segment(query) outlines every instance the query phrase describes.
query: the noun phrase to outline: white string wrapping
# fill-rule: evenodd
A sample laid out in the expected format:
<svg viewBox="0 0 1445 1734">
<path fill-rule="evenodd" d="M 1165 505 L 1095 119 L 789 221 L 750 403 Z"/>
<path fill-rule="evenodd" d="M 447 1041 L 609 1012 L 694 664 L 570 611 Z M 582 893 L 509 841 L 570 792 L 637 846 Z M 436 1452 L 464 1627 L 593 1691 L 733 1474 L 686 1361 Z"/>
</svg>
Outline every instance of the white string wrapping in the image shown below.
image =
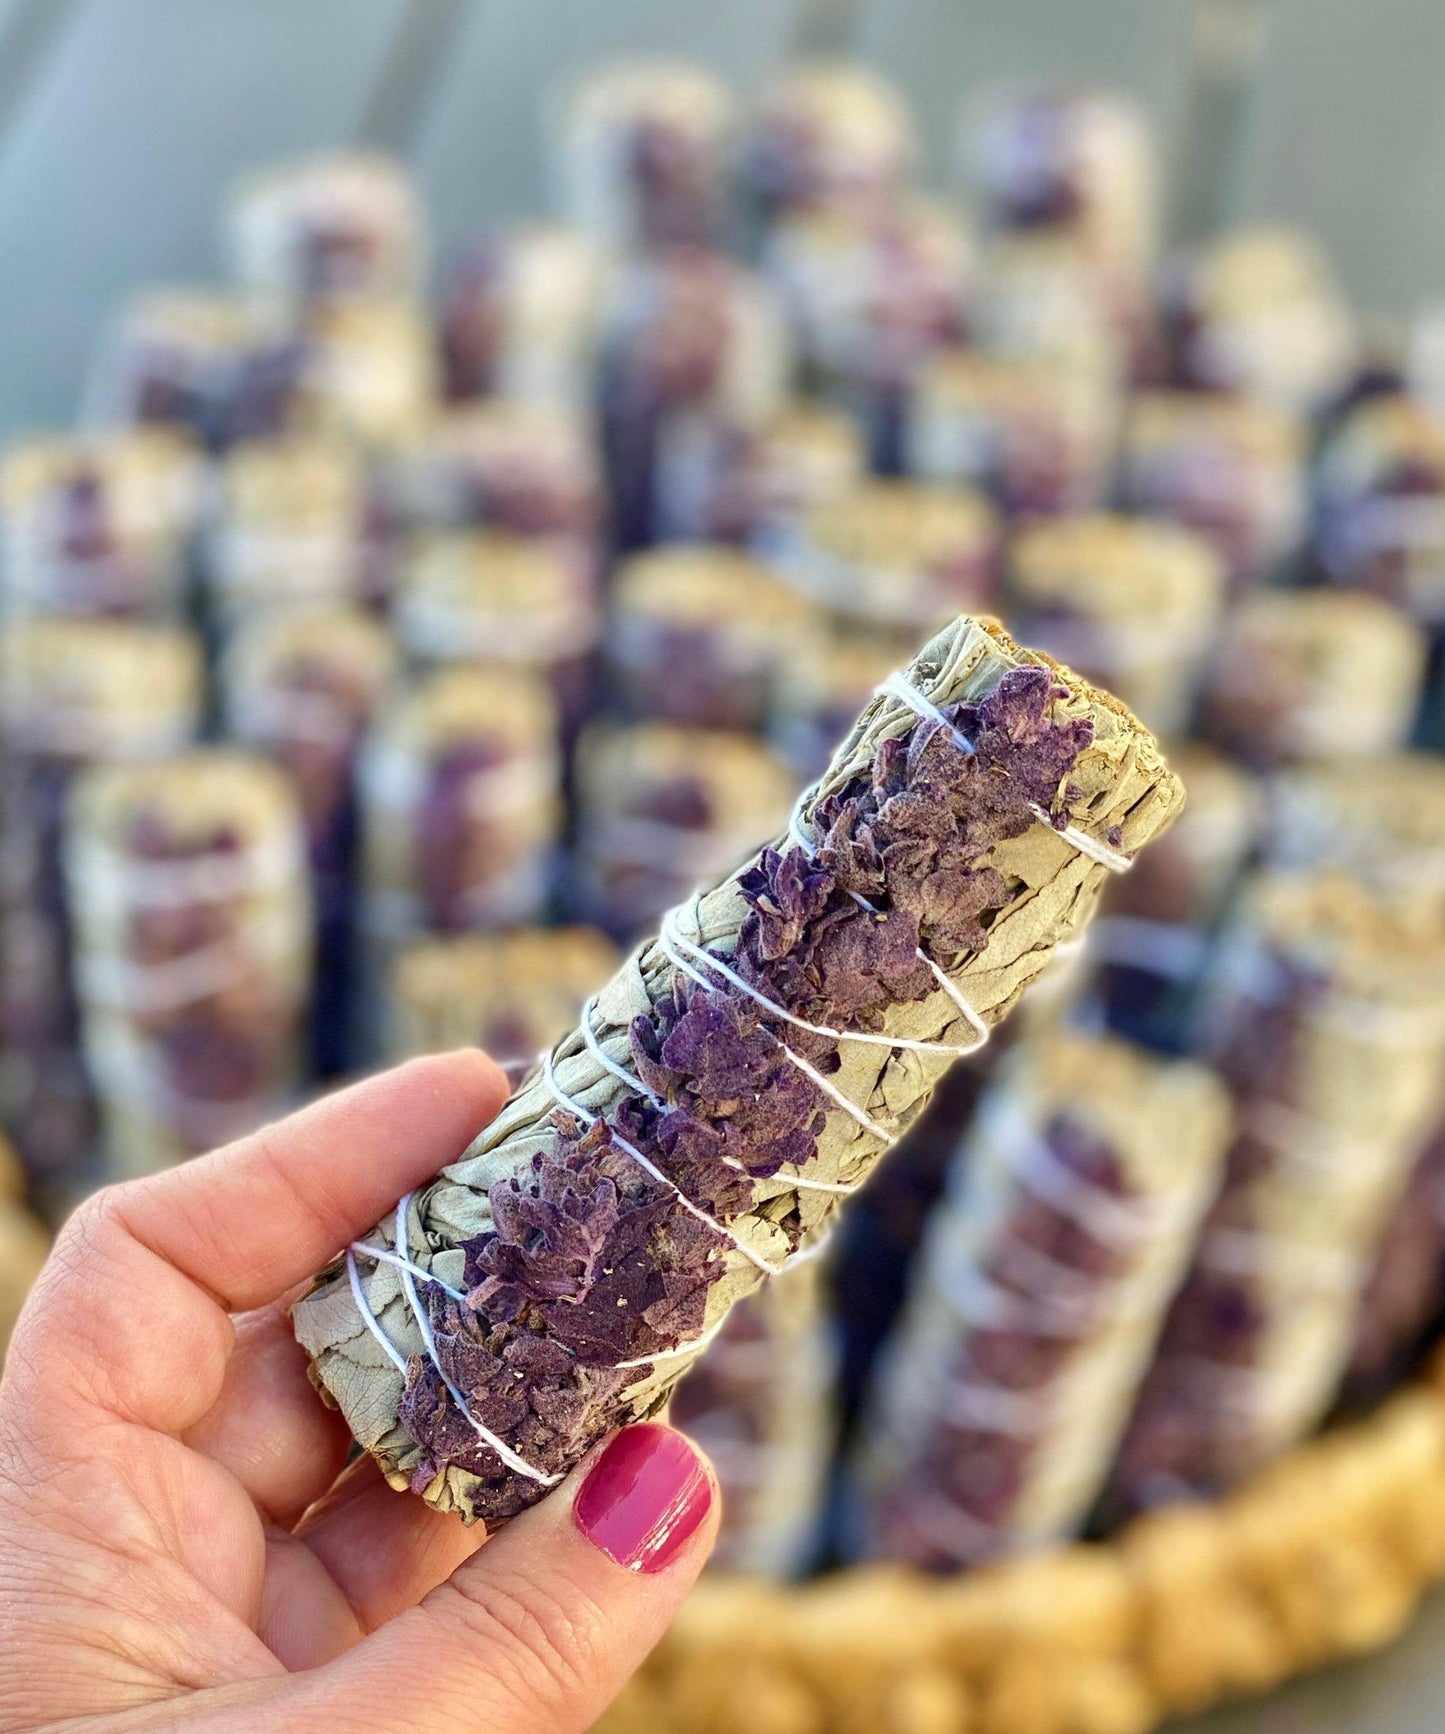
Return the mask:
<svg viewBox="0 0 1445 1734">
<path fill-rule="evenodd" d="M 86 839 L 87 854 L 95 861 L 94 879 L 116 887 L 116 896 L 127 908 L 166 909 L 231 900 L 293 883 L 297 870 L 295 845 L 284 831 L 269 831 L 236 850 L 213 849 L 180 858 L 151 859 L 97 837 Z"/>
<path fill-rule="evenodd" d="M 675 908 L 664 917 L 658 939 L 658 946 L 675 966 L 697 979 L 697 975 L 677 953 L 681 951 L 718 975 L 749 997 L 771 1016 L 804 1031 L 839 1042 L 850 1041 L 861 1044 L 957 1057 L 976 1051 L 981 1042 L 962 1045 L 858 1031 L 849 1031 L 811 1022 L 790 1012 L 762 993 L 718 957 L 683 937 L 677 930 L 676 919 L 678 912 Z M 703 980 L 702 985 L 716 991 L 715 984 Z"/>
<path fill-rule="evenodd" d="M 1052 1340 L 1073 1340 L 1092 1327 L 1096 1317 L 1081 1319 L 1074 1297 L 1041 1294 L 1025 1295 L 1005 1288 L 986 1277 L 974 1263 L 959 1263 L 938 1268 L 932 1274 L 933 1282 L 951 1314 L 966 1324 L 1008 1329 Z"/>
<path fill-rule="evenodd" d="M 1027 1391 L 1018 1391 L 983 1382 L 959 1380 L 951 1382 L 943 1417 L 946 1424 L 955 1429 L 1004 1434 L 1026 1438 L 1036 1436 L 1052 1417 L 1053 1407 L 1049 1400 L 1049 1387 Z"/>
<path fill-rule="evenodd" d="M 613 1128 L 609 1128 L 612 1141 L 652 1178 L 673 1194 L 688 1213 L 729 1242 L 766 1275 L 775 1275 L 785 1268 L 787 1261 L 777 1265 L 762 1256 L 737 1234 L 696 1205 L 661 1169 Z M 551 1052 L 544 1052 L 542 1059 L 542 1079 L 556 1101 L 588 1126 L 595 1124 L 599 1117 L 584 1108 L 563 1090 L 556 1077 Z"/>
<path fill-rule="evenodd" d="M 995 1102 L 987 1128 L 998 1155 L 1025 1190 L 1068 1217 L 1080 1222 L 1097 1241 L 1127 1246 L 1150 1240 L 1171 1209 L 1169 1199 L 1121 1198 L 1079 1175 L 1061 1159 L 1046 1134 L 1029 1122 L 1012 1096 Z"/>
<path fill-rule="evenodd" d="M 968 1558 L 984 1551 L 996 1552 L 1002 1539 L 997 1526 L 975 1516 L 942 1490 L 925 1494 L 910 1494 L 908 1508 L 918 1527 L 930 1538 L 941 1538 L 945 1546 L 960 1558 Z"/>
<path fill-rule="evenodd" d="M 579 1018 L 579 1031 L 586 1049 L 604 1069 L 660 1111 L 665 1103 L 634 1073 L 606 1053 L 591 1022 L 596 1006 L 596 995 L 586 1000 Z M 791 1174 L 786 1177 L 789 1187 L 846 1196 L 857 1190 L 859 1184 L 822 1182 Z M 810 1075 L 816 1083 L 854 1114 L 860 1112 L 830 1084 L 797 1056 L 790 1054 L 790 1058 Z M 748 1173 L 746 1166 L 735 1157 L 721 1157 L 724 1165 L 738 1172 Z M 891 1138 L 869 1121 L 866 1126 L 891 1143 Z M 693 972 L 688 973 L 705 987 L 709 985 Z"/>
<path fill-rule="evenodd" d="M 429 1271 L 390 1249 L 375 1246 L 368 1242 L 352 1242 L 348 1252 L 379 1262 L 410 1271 L 413 1275 L 437 1287 L 458 1303 L 465 1302 L 466 1296 Z"/>
<path fill-rule="evenodd" d="M 1095 1300 L 1082 1312 L 1083 1295 L 1067 1292 L 1059 1284 L 1053 1291 L 1025 1294 L 1008 1289 L 983 1274 L 976 1265 L 966 1264 L 934 1272 L 934 1286 L 952 1315 L 967 1326 L 1008 1330 L 1056 1341 L 1075 1341 L 1104 1324 L 1112 1326 L 1128 1323 L 1152 1306 L 1156 1298 L 1156 1284 L 1136 1278 L 1114 1284 L 1107 1300 Z"/>
<path fill-rule="evenodd" d="M 968 1048 L 956 1050 L 960 1055 L 972 1052 L 985 1045 L 990 1038 L 991 1030 L 944 970 L 920 946 L 915 948 L 915 955 L 928 969 L 942 989 L 953 1002 L 977 1036 L 977 1041 Z M 803 831 L 800 812 L 801 804 L 814 791 L 806 790 L 789 814 L 788 839 L 810 859 L 816 859 L 816 846 Z M 850 891 L 849 895 L 858 906 L 877 915 L 883 913 L 859 893 Z"/>
<path fill-rule="evenodd" d="M 599 1065 L 635 1093 L 647 1100 L 654 1108 L 661 1109 L 664 1105 L 661 1099 L 634 1073 L 606 1053 L 592 1025 L 592 1017 L 596 1007 L 596 996 L 592 995 L 584 1004 L 579 1015 L 579 1030 L 585 1047 Z"/>
<path fill-rule="evenodd" d="M 403 1292 L 429 1359 L 456 1407 L 484 1444 L 496 1453 L 509 1469 L 543 1486 L 554 1486 L 564 1477 L 542 1471 L 517 1454 L 502 1439 L 483 1425 L 471 1412 L 461 1392 L 442 1367 L 430 1322 L 417 1293 L 414 1273 L 418 1268 L 400 1253 L 385 1260 L 399 1269 Z M 356 1244 L 345 1252 L 347 1271 L 353 1299 L 365 1324 L 405 1379 L 408 1363 L 388 1337 L 365 1298 L 356 1265 Z M 414 1193 L 407 1193 L 397 1202 L 394 1237 L 398 1248 L 409 1244 L 408 1211 Z M 377 1249 L 361 1243 L 360 1250 L 375 1258 Z M 428 1282 L 438 1282 L 429 1273 L 419 1272 Z"/>
<path fill-rule="evenodd" d="M 1379 1152 L 1366 1142 L 1352 1138 L 1292 1106 L 1264 1099 L 1249 1104 L 1239 1115 L 1238 1132 L 1265 1144 L 1275 1155 L 1282 1157 L 1304 1183 L 1325 1186 L 1339 1185 L 1349 1190 L 1358 1185 L 1371 1186 Z"/>
<path fill-rule="evenodd" d="M 1215 1227 L 1202 1238 L 1196 1255 L 1204 1266 L 1221 1274 L 1248 1277 L 1263 1273 L 1277 1280 L 1282 1279 L 1312 1292 L 1357 1293 L 1366 1271 L 1362 1259 L 1349 1251 L 1254 1229 Z"/>
</svg>

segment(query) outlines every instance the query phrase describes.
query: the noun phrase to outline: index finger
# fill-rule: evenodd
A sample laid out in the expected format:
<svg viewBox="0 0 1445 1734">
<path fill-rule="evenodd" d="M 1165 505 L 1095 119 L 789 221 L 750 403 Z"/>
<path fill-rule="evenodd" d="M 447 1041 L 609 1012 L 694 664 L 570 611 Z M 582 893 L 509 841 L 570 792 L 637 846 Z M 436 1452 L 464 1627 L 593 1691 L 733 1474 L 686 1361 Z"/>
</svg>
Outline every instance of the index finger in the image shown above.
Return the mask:
<svg viewBox="0 0 1445 1734">
<path fill-rule="evenodd" d="M 371 1228 L 404 1193 L 420 1185 L 457 1157 L 500 1108 L 509 1091 L 501 1069 L 479 1050 L 469 1049 L 413 1061 L 353 1085 L 211 1154 L 115 1190 L 111 1208 L 134 1238 L 198 1284 L 232 1312 L 259 1307 L 282 1295 Z"/>
</svg>

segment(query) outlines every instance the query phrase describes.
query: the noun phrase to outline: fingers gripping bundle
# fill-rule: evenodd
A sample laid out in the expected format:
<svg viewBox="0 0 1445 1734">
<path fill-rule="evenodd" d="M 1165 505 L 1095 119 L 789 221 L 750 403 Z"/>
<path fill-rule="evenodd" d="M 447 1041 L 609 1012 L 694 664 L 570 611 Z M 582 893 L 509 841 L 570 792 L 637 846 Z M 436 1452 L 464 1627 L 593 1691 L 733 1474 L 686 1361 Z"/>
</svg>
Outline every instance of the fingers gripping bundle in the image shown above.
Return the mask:
<svg viewBox="0 0 1445 1734">
<path fill-rule="evenodd" d="M 435 1506 L 495 1524 L 538 1500 L 609 1429 L 655 1412 L 734 1302 L 812 1246 L 841 1198 L 859 1186 L 956 1055 L 974 1048 L 1090 913 L 1104 879 L 1169 822 L 1183 795 L 1148 734 L 1121 705 L 989 626 L 960 618 L 878 692 L 821 781 L 801 798 L 787 837 L 670 915 L 469 1149 L 321 1276 L 294 1316 L 315 1380 L 397 1487 L 411 1487 Z"/>
</svg>

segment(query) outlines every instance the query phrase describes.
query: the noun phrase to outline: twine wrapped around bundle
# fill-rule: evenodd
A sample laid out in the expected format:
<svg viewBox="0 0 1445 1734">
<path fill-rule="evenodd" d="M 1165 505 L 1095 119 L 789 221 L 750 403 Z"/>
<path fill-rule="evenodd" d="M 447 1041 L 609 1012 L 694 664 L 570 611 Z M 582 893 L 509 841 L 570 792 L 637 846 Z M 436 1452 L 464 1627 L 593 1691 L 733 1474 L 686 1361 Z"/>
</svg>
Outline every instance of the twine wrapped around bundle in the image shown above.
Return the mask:
<svg viewBox="0 0 1445 1734">
<path fill-rule="evenodd" d="M 501 531 L 468 530 L 418 535 L 404 559 L 395 611 L 397 635 L 410 655 L 422 664 L 491 664 L 554 672 L 561 695 L 575 680 L 575 666 L 594 646 L 598 628 L 591 556 L 579 561 L 575 544 L 569 547 L 561 538 L 532 538 Z"/>
<path fill-rule="evenodd" d="M 1356 1408 L 1376 1402 L 1404 1379 L 1445 1310 L 1445 1125 L 1441 1123 L 1418 1156 L 1404 1190 L 1377 1241 L 1371 1270 L 1361 1294 L 1342 1394 L 1345 1404 Z"/>
<path fill-rule="evenodd" d="M 986 229 L 1045 233 L 1072 241 L 1097 270 L 1142 293 L 1159 248 L 1160 202 L 1157 147 L 1144 114 L 1125 98 L 1096 89 L 1039 86 L 991 94 L 991 98 L 964 111 L 959 153 L 969 174 Z"/>
<path fill-rule="evenodd" d="M 1194 933 L 1202 953 L 1204 937 L 1222 917 L 1227 900 L 1261 831 L 1264 803 L 1258 784 L 1241 768 L 1211 748 L 1188 742 L 1170 746 L 1170 761 L 1190 794 L 1182 818 L 1127 878 L 1117 881 L 1105 896 L 1103 918 L 1089 939 L 1091 957 L 1129 959 L 1111 950 L 1102 929 L 1113 917 L 1117 930 L 1125 923 Z"/>
<path fill-rule="evenodd" d="M 218 469 L 216 517 L 210 532 L 207 564 L 211 607 L 227 627 L 285 604 L 340 605 L 362 600 L 364 584 L 363 536 L 366 505 L 366 477 L 358 456 L 343 443 L 332 438 L 301 436 L 241 441 L 230 450 Z"/>
<path fill-rule="evenodd" d="M 846 412 L 803 398 L 788 401 L 756 426 L 732 425 L 708 414 L 681 417 L 666 427 L 659 443 L 654 506 L 656 539 L 661 542 L 708 541 L 772 548 L 814 506 L 841 496 L 863 479 L 867 458 L 860 429 Z"/>
<path fill-rule="evenodd" d="M 304 822 L 315 906 L 317 987 L 312 1004 L 312 1061 L 321 1077 L 336 1075 L 354 1063 L 347 1039 L 355 957 L 358 890 L 358 764 L 364 740 L 392 685 L 397 657 L 392 637 L 379 617 L 358 607 L 322 607 L 267 611 L 251 619 L 230 642 L 220 666 L 223 707 L 231 736 L 266 752 L 284 767 L 293 782 Z"/>
<path fill-rule="evenodd" d="M 1119 403 L 1132 358 L 1131 333 L 1120 330 L 1117 316 L 1090 262 L 1071 240 L 1038 229 L 1001 234 L 987 245 L 970 314 L 970 336 L 987 353 L 1047 363 L 1074 382 L 1073 388 Z"/>
<path fill-rule="evenodd" d="M 854 626 L 898 648 L 939 627 L 961 609 L 990 605 L 995 599 L 998 529 L 997 515 L 982 495 L 957 487 L 903 480 L 871 478 L 846 494 L 811 509 L 779 547 L 779 563 L 793 584 Z"/>
<path fill-rule="evenodd" d="M 698 248 L 676 248 L 633 259 L 615 272 L 600 334 L 600 415 L 615 544 L 624 550 L 647 544 L 657 523 L 657 465 L 671 429 L 682 419 L 745 429 L 765 421 L 782 403 L 791 366 L 786 326 L 771 289 L 763 279 L 724 256 Z"/>
<path fill-rule="evenodd" d="M 788 679 L 779 683 L 767 736 L 799 777 L 814 778 L 826 768 L 836 744 L 843 737 L 875 688 L 894 667 L 897 659 L 887 640 L 863 627 L 853 629 L 832 619 L 808 660 L 790 669 Z"/>
<path fill-rule="evenodd" d="M 1272 865 L 1287 869 L 1334 867 L 1357 876 L 1388 901 L 1433 899 L 1445 907 L 1445 759 L 1422 751 L 1372 757 L 1365 775 L 1354 761 L 1321 762 L 1288 768 L 1270 779 L 1266 853 Z"/>
<path fill-rule="evenodd" d="M 1257 779 L 1214 749 L 1186 741 L 1170 751 L 1171 763 L 1189 791 L 1188 808 L 1160 844 L 1145 855 L 1134 872 L 1110 885 L 1087 947 L 1092 989 L 1105 1007 L 1108 1027 L 1161 1051 L 1183 1051 L 1198 985 L 1207 967 L 1213 937 L 1260 835 L 1265 805 Z"/>
<path fill-rule="evenodd" d="M 430 424 L 440 389 L 440 360 L 434 331 L 423 313 L 407 303 L 357 300 L 326 303 L 317 307 L 306 317 L 294 393 L 284 405 L 285 424 L 300 431 L 317 431 L 355 442 L 365 451 L 384 455 L 411 448 Z"/>
<path fill-rule="evenodd" d="M 1322 450 L 1315 481 L 1318 550 L 1325 570 L 1336 584 L 1372 591 L 1397 604 L 1426 626 L 1438 630 L 1445 622 L 1445 423 L 1436 411 L 1401 393 L 1368 399 L 1343 421 Z"/>
<path fill-rule="evenodd" d="M 311 980 L 311 921 L 302 824 L 290 786 L 277 767 L 237 749 L 199 748 L 150 764 L 108 765 L 89 772 L 76 790 L 67 842 L 66 870 L 76 922 L 76 975 L 86 1057 L 101 1100 L 110 1168 L 118 1177 L 143 1174 L 245 1133 L 280 1111 L 301 1070 L 301 1021 Z"/>
<path fill-rule="evenodd" d="M 1306 234 L 1286 226 L 1263 226 L 1225 232 L 1172 264 L 1165 276 L 1163 309 L 1171 380 L 1186 387 L 1235 391 L 1305 414 L 1316 410 L 1343 385 L 1358 355 L 1358 338 L 1349 309 L 1326 258 Z"/>
<path fill-rule="evenodd" d="M 961 482 L 986 492 L 1006 516 L 1036 516 L 1099 509 L 1105 502 L 1119 415 L 1117 397 L 1106 379 L 1052 359 L 992 355 L 966 348 L 941 351 L 922 372 L 911 403 L 906 438 L 909 473 L 934 481 Z"/>
<path fill-rule="evenodd" d="M 1445 909 L 1445 761 L 1426 753 L 1401 753 L 1371 760 L 1366 777 L 1350 762 L 1296 767 L 1271 779 L 1268 855 L 1274 865 L 1295 870 L 1328 866 L 1357 875 L 1380 899 L 1424 909 Z M 1445 1121 L 1438 1120 L 1372 1250 L 1372 1270 L 1360 1298 L 1343 1395 L 1351 1405 L 1372 1402 L 1409 1372 L 1428 1330 L 1445 1306 Z"/>
<path fill-rule="evenodd" d="M 230 643 L 220 671 L 228 730 L 238 740 L 266 750 L 282 762 L 294 780 L 305 819 L 313 867 L 319 875 L 333 876 L 346 871 L 356 753 L 366 730 L 389 689 L 394 674 L 395 650 L 384 625 L 368 611 L 344 607 L 280 610 L 256 618 Z"/>
<path fill-rule="evenodd" d="M 789 215 L 777 224 L 765 245 L 764 266 L 788 312 L 810 381 L 833 403 L 855 415 L 865 430 L 874 468 L 893 474 L 901 468 L 903 428 L 911 386 L 932 353 L 962 340 L 974 261 L 969 238 L 957 214 L 942 202 L 910 194 L 884 213 L 858 216 L 836 208 Z"/>
<path fill-rule="evenodd" d="M 499 927 L 536 920 L 548 898 L 561 817 L 556 708 L 545 682 L 529 669 L 457 665 L 440 669 L 394 699 L 371 733 L 359 767 L 364 884 L 362 920 L 379 974 L 390 945 L 421 933 Z"/>
<path fill-rule="evenodd" d="M 1161 240 L 1161 199 L 1155 142 L 1144 114 L 1125 98 L 1096 89 L 1040 85 L 987 94 L 981 102 L 964 104 L 958 150 L 984 234 L 996 238 L 989 251 L 1013 253 L 1016 242 L 1031 250 L 1041 241 L 1059 262 L 1072 255 L 1077 302 L 1090 302 L 1136 377 L 1151 377 L 1156 358 L 1152 284 Z"/>
<path fill-rule="evenodd" d="M 1183 795 L 1152 739 L 1121 705 L 989 625 L 962 618 L 939 635 L 868 706 L 823 779 L 800 800 L 789 835 L 714 890 L 696 893 L 627 963 L 470 1150 L 331 1266 L 293 1312 L 316 1382 L 397 1487 L 412 1487 L 436 1507 L 496 1523 L 535 1502 L 611 1428 L 654 1412 L 734 1302 L 805 1249 L 916 1114 L 951 1059 L 975 1047 L 1092 911 L 1102 882 L 1170 821 Z"/>
<path fill-rule="evenodd" d="M 1181 523 L 1210 538 L 1226 562 L 1234 595 L 1267 579 L 1281 560 L 1295 551 L 1304 528 L 1306 426 L 1288 410 L 1246 398 L 1185 391 L 1141 392 L 1130 404 L 1124 431 L 1119 483 L 1121 502 L 1127 509 Z"/>
<path fill-rule="evenodd" d="M 1205 1069 L 1186 1061 L 1163 1061 L 1114 1041 L 1057 1035 L 1024 1053 L 984 1100 L 956 1168 L 950 1196 L 930 1225 L 909 1306 L 881 1366 L 859 1458 L 866 1550 L 932 1570 L 1062 1540 L 1075 1532 L 1098 1495 L 1133 1392 L 1217 1181 L 1231 1126 L 1226 1091 Z"/>
<path fill-rule="evenodd" d="M 38 1198 L 58 1215 L 83 1187 L 94 1141 L 92 1092 L 78 1049 L 78 1016 L 70 965 L 70 923 L 62 870 L 62 831 L 76 774 L 89 764 L 154 757 L 183 747 L 199 727 L 204 685 L 201 645 L 181 628 L 102 619 L 38 618 L 13 623 L 0 632 L 0 1007 L 0 1043 L 8 1062 L 0 1071 L 0 1120 L 15 1140 Z"/>
<path fill-rule="evenodd" d="M 591 422 L 579 409 L 504 399 L 491 399 L 458 408 L 438 417 L 414 450 L 401 461 L 401 487 L 407 510 L 416 524 L 457 528 L 487 527 L 521 536 L 551 538 L 574 551 L 588 577 L 595 572 L 606 505 Z"/>
</svg>

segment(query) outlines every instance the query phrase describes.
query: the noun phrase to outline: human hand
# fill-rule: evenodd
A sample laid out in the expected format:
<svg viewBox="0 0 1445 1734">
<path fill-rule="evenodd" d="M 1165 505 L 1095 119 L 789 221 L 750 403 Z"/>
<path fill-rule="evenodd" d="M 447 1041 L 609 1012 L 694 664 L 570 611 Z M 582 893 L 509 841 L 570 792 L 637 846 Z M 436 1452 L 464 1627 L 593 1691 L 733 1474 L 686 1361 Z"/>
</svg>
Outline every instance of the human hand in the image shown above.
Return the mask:
<svg viewBox="0 0 1445 1734">
<path fill-rule="evenodd" d="M 350 1433 L 310 1388 L 286 1310 L 314 1271 L 460 1152 L 506 1097 L 502 1073 L 479 1052 L 466 1051 L 412 1063 L 346 1090 L 212 1155 L 94 1196 L 68 1222 L 16 1329 L 0 1389 L 0 1731 L 183 1729 L 186 1733 L 557 1734 L 588 1727 L 661 1634 L 700 1571 L 716 1530 L 717 1499 L 709 1468 L 680 1434 L 653 1425 L 630 1428 L 593 1454 L 565 1484 L 490 1540 L 387 1486 L 369 1457 L 344 1470 Z"/>
</svg>

